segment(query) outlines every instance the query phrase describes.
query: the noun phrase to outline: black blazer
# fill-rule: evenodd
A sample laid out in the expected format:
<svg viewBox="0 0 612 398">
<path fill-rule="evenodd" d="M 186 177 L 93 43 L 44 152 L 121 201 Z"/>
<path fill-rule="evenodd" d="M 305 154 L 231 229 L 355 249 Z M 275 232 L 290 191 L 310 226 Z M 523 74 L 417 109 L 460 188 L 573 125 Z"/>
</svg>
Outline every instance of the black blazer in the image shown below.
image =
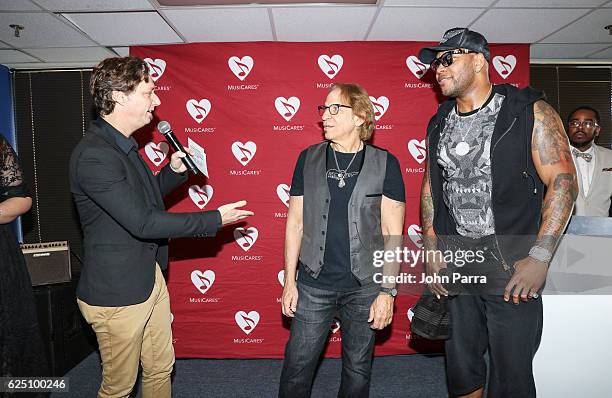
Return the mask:
<svg viewBox="0 0 612 398">
<path fill-rule="evenodd" d="M 112 307 L 130 305 L 144 302 L 150 296 L 155 280 L 155 262 L 165 269 L 168 263 L 168 237 L 214 236 L 221 225 L 221 217 L 218 211 L 183 213 L 166 213 L 162 197 L 187 180 L 186 174 L 174 173 L 167 164 L 155 177 L 143 161 L 149 180 L 145 181 L 125 152 L 117 145 L 113 129 L 103 121 L 97 120 L 92 123 L 87 132 L 72 153 L 69 169 L 71 189 L 80 218 L 84 237 L 84 263 L 77 289 L 78 298 L 91 305 Z"/>
</svg>

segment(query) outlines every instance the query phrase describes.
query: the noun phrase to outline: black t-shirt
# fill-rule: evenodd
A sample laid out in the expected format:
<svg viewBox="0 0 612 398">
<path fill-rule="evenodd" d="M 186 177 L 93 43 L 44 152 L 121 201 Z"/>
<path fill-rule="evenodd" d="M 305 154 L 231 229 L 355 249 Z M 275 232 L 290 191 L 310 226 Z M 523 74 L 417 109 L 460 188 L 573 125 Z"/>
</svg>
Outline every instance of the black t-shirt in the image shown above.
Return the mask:
<svg viewBox="0 0 612 398">
<path fill-rule="evenodd" d="M 327 150 L 327 181 L 331 197 L 329 209 L 324 258 L 324 263 L 318 278 L 313 278 L 306 272 L 299 272 L 298 280 L 311 286 L 337 291 L 350 291 L 360 288 L 359 280 L 352 274 L 350 269 L 348 215 L 348 204 L 364 160 L 364 150 L 358 151 L 351 164 L 354 153 L 336 153 L 339 168 L 336 164 L 333 150 L 329 144 Z M 396 201 L 405 202 L 405 188 L 398 160 L 389 152 L 387 157 L 385 178 L 383 188 L 383 195 Z M 302 196 L 304 192 L 304 186 L 303 171 L 307 150 L 303 150 L 299 157 L 294 172 L 290 192 L 290 196 Z M 340 180 L 337 169 L 344 170 L 351 163 L 344 179 L 345 186 L 339 187 Z M 303 268 L 301 262 L 299 268 Z"/>
</svg>

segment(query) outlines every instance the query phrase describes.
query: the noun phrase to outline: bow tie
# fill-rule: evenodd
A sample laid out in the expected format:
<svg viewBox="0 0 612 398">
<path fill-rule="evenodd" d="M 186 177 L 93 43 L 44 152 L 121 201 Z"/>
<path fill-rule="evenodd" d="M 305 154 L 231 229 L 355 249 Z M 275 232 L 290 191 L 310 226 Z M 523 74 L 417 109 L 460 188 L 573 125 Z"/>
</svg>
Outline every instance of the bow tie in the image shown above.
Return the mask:
<svg viewBox="0 0 612 398">
<path fill-rule="evenodd" d="M 578 158 L 581 157 L 587 162 L 591 162 L 593 156 L 591 154 L 582 152 L 577 150 L 575 148 L 573 149 L 572 150 L 573 155 Z"/>
</svg>

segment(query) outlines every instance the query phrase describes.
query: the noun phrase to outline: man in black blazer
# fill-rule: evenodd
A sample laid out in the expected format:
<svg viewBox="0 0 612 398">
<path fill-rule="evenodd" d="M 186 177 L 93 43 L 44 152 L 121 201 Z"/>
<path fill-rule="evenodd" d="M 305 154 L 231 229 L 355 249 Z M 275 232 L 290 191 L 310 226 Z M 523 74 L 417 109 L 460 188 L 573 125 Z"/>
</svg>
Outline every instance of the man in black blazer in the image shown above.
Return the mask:
<svg viewBox="0 0 612 398">
<path fill-rule="evenodd" d="M 103 378 L 98 397 L 125 397 L 132 392 L 140 363 L 143 369 L 142 397 L 171 397 L 170 375 L 174 364 L 168 291 L 161 270 L 166 269 L 168 262 L 168 237 L 215 236 L 220 226 L 249 217 L 253 212 L 239 209 L 247 203 L 242 201 L 225 205 L 214 211 L 183 213 L 166 213 L 162 197 L 187 180 L 186 169 L 181 159 L 186 154 L 175 151 L 170 161 L 157 176 L 153 175 L 140 155 L 132 134 L 152 121 L 154 108 L 162 103 L 154 92 L 155 88 L 145 61 L 132 57 L 106 59 L 93 69 L 90 87 L 99 115 L 72 153 L 70 164 L 70 183 L 84 234 L 85 260 L 77 290 L 79 308 L 96 333 L 103 365 Z"/>
</svg>

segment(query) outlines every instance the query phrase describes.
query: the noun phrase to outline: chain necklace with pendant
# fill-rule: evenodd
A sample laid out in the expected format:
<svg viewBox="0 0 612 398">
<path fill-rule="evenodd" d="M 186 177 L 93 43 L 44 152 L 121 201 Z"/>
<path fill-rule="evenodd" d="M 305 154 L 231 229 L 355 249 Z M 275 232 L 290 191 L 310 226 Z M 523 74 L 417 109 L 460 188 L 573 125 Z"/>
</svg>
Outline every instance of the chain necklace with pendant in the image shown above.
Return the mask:
<svg viewBox="0 0 612 398">
<path fill-rule="evenodd" d="M 357 151 L 354 153 L 347 167 L 343 170 L 341 170 L 339 166 L 337 157 L 336 152 L 332 146 L 332 149 L 337 170 L 338 170 L 338 175 L 339 179 L 338 186 L 339 188 L 343 188 L 346 184 L 344 179 L 347 175 L 347 172 L 350 167 L 355 159 L 357 154 L 361 149 L 362 142 L 360 140 L 360 144 Z"/>
<path fill-rule="evenodd" d="M 491 94 L 494 85 L 491 85 L 490 89 L 484 101 L 473 115 L 472 114 L 473 118 L 466 133 L 461 135 L 461 141 L 455 147 L 455 151 L 457 155 L 462 156 L 466 155 L 470 151 L 471 147 L 466 141 L 466 139 L 470 132 L 472 128 L 474 122 L 477 118 L 477 115 L 480 111 L 488 99 Z M 457 107 L 455 110 L 458 115 L 459 113 Z"/>
</svg>

